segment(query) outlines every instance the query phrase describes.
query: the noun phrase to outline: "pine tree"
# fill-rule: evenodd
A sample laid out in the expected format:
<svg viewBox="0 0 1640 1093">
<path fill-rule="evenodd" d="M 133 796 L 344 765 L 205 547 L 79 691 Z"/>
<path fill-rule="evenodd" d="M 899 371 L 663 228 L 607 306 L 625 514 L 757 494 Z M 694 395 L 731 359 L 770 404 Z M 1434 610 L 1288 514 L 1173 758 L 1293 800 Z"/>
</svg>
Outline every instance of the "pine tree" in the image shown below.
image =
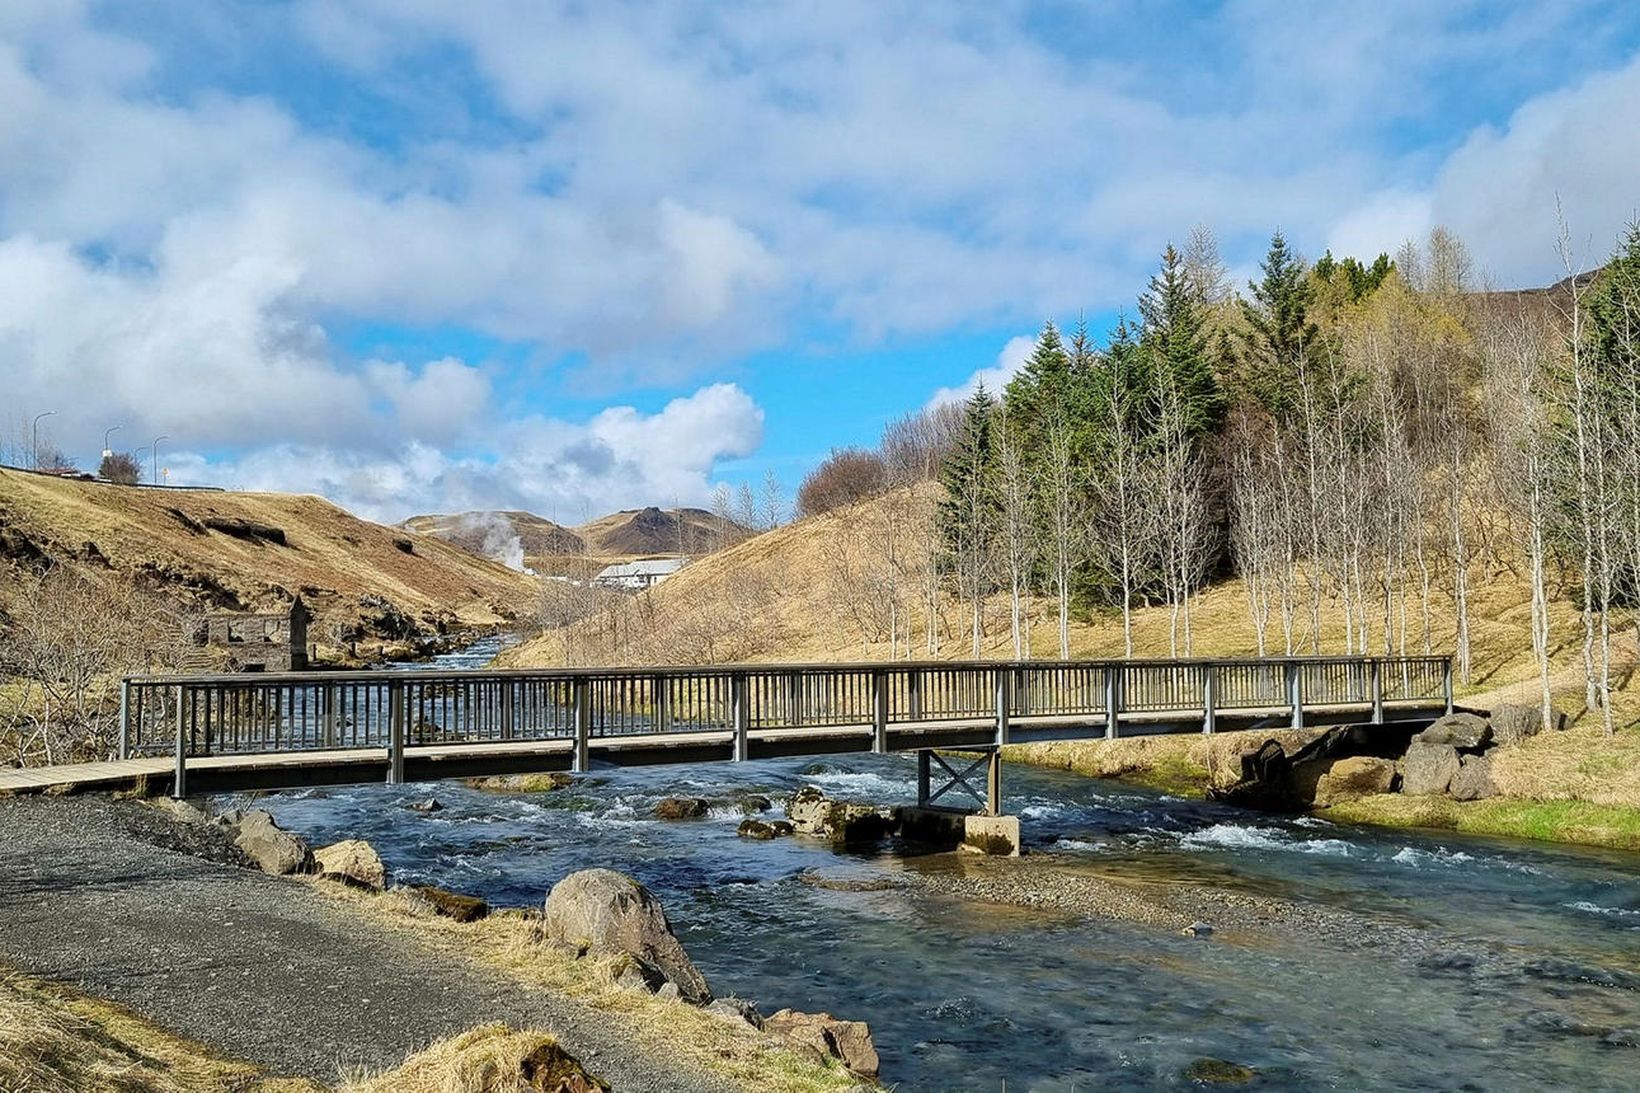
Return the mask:
<svg viewBox="0 0 1640 1093">
<path fill-rule="evenodd" d="M 1280 418 L 1293 408 L 1296 381 L 1302 362 L 1314 352 L 1320 331 L 1308 315 L 1312 292 L 1303 263 L 1289 250 L 1281 233 L 1277 230 L 1261 267 L 1263 278 L 1249 285 L 1253 300 L 1241 302 L 1249 331 L 1243 338 L 1245 380 L 1253 395 Z"/>
<path fill-rule="evenodd" d="M 1217 427 L 1226 409 L 1225 396 L 1209 362 L 1201 312 L 1181 257 L 1170 243 L 1164 252 L 1160 272 L 1151 278 L 1147 292 L 1138 301 L 1143 322 L 1140 342 L 1158 379 L 1177 400 L 1187 438 L 1193 439 Z"/>
<path fill-rule="evenodd" d="M 1050 319 L 1044 324 L 1032 353 L 1021 370 L 1007 385 L 1003 393 L 1009 419 L 1029 448 L 1038 437 L 1044 406 L 1065 399 L 1070 379 L 1070 360 L 1057 327 Z"/>
<path fill-rule="evenodd" d="M 972 619 L 972 653 L 978 657 L 983 635 L 983 602 L 991 587 L 992 558 L 997 522 L 997 503 L 993 425 L 996 403 L 981 384 L 965 404 L 962 425 L 943 469 L 942 479 L 945 495 L 939 503 L 939 522 L 948 564 L 941 567 L 955 576 L 959 593 L 970 604 Z"/>
</svg>

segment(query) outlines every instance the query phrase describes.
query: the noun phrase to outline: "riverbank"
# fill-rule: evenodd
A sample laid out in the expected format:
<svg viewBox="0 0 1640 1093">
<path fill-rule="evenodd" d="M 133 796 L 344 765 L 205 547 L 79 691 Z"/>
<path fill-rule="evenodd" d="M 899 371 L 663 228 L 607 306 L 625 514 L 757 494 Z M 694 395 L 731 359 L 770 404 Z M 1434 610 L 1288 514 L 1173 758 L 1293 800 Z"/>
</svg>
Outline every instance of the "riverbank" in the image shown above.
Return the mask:
<svg viewBox="0 0 1640 1093">
<path fill-rule="evenodd" d="M 1640 732 L 1626 728 L 1607 738 L 1595 718 L 1586 717 L 1564 732 L 1545 733 L 1496 749 L 1491 770 L 1500 794 L 1484 801 L 1457 801 L 1444 798 L 1378 794 L 1335 803 L 1315 814 L 1337 822 L 1444 831 L 1629 850 L 1640 849 Z M 1012 745 L 1003 750 L 1006 760 L 1096 777 L 1119 779 L 1188 799 L 1198 799 L 1234 784 L 1240 776 L 1240 756 L 1274 738 L 1289 752 L 1321 735 L 1322 730 L 1279 730 Z"/>
<path fill-rule="evenodd" d="M 0 1055 L 22 1066 L 67 1066 L 77 1054 L 60 1050 L 65 1035 L 92 1055 L 143 1060 L 156 1070 L 155 1089 L 211 1088 L 210 1074 L 244 1076 L 257 1089 L 417 1089 L 417 1085 L 359 1085 L 362 1076 L 390 1074 L 431 1042 L 453 1057 L 469 1050 L 487 1054 L 521 1041 L 472 1033 L 498 1023 L 553 1039 L 618 1089 L 720 1093 L 744 1088 L 820 1093 L 854 1085 L 840 1070 L 805 1062 L 677 1001 L 613 997 L 594 962 L 572 962 L 535 941 L 526 915 L 502 915 L 453 939 L 441 931 L 448 920 L 407 919 L 394 926 L 393 894 L 366 898 L 326 882 L 270 877 L 242 866 L 216 825 L 182 823 L 147 804 L 98 798 L 37 798 L 0 801 L 0 964 L 11 968 L 19 1035 L 0 1034 Z M 519 974 L 511 974 L 474 954 L 504 950 Z M 35 1088 L 80 1088 L 68 1080 Z M 438 1069 L 421 1058 L 417 1074 Z"/>
</svg>

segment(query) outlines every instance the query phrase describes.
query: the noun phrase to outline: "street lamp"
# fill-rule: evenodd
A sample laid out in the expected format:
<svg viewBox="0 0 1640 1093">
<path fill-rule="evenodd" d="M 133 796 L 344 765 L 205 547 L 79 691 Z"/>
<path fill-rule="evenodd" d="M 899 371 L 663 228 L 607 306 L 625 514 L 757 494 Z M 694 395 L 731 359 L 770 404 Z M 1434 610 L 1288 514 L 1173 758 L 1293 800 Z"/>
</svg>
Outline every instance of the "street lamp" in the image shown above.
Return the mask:
<svg viewBox="0 0 1640 1093">
<path fill-rule="evenodd" d="M 157 463 L 158 447 L 160 441 L 169 438 L 168 434 L 156 437 L 151 446 L 151 452 L 153 463 L 153 471 L 152 480 L 155 484 L 159 484 Z"/>
<path fill-rule="evenodd" d="M 104 448 L 102 453 L 105 458 L 112 455 L 110 440 L 112 432 L 122 429 L 124 425 L 116 425 L 105 430 L 105 441 Z"/>
<path fill-rule="evenodd" d="M 38 455 L 38 424 L 43 418 L 55 415 L 56 411 L 52 410 L 41 413 L 35 416 L 33 420 L 32 437 L 32 465 L 34 470 L 40 470 L 40 465 Z"/>
</svg>

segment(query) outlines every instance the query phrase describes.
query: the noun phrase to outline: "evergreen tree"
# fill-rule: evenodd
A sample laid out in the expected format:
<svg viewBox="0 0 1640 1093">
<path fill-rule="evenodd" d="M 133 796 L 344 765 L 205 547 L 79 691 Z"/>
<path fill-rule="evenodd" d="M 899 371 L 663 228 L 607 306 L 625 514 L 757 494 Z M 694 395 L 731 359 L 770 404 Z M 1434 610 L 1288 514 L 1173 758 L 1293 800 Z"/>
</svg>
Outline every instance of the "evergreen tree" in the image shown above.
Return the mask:
<svg viewBox="0 0 1640 1093">
<path fill-rule="evenodd" d="M 984 598 L 991 589 L 994 540 L 996 533 L 998 504 L 995 477 L 996 452 L 993 433 L 996 404 L 982 383 L 965 404 L 962 424 L 943 469 L 942 480 L 945 495 L 939 502 L 939 524 L 948 563 L 941 568 L 955 576 L 959 594 L 969 602 L 972 611 L 973 651 L 977 657 L 983 630 L 982 610 Z"/>
<path fill-rule="evenodd" d="M 1283 235 L 1277 230 L 1261 267 L 1263 278 L 1249 285 L 1253 300 L 1241 302 L 1248 331 L 1243 338 L 1245 380 L 1253 395 L 1279 417 L 1292 409 L 1295 380 L 1302 362 L 1315 352 L 1320 332 L 1308 315 L 1313 292 L 1302 261 L 1288 249 Z"/>
<path fill-rule="evenodd" d="M 1225 414 L 1225 396 L 1209 362 L 1206 337 L 1201 314 L 1182 259 L 1172 244 L 1165 249 L 1160 272 L 1151 278 L 1147 292 L 1138 301 L 1143 322 L 1140 341 L 1157 381 L 1166 383 L 1178 399 L 1184 418 L 1183 425 L 1187 436 L 1193 439 L 1215 428 Z"/>
<path fill-rule="evenodd" d="M 1003 393 L 1009 421 L 1030 448 L 1038 438 L 1044 406 L 1056 402 L 1062 403 L 1068 390 L 1070 377 L 1070 360 L 1057 327 L 1050 319 L 1044 324 L 1032 353 L 1021 370 L 1007 385 Z"/>
</svg>

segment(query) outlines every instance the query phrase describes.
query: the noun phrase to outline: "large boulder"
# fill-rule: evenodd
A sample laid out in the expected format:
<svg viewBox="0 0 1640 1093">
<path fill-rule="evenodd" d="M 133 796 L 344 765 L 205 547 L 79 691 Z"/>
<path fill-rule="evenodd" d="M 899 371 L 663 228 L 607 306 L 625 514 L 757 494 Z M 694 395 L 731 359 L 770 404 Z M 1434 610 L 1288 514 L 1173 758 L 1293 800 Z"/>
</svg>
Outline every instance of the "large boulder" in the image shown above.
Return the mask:
<svg viewBox="0 0 1640 1093">
<path fill-rule="evenodd" d="M 780 1036 L 793 1045 L 822 1061 L 831 1058 L 839 1060 L 850 1072 L 862 1077 L 873 1078 L 877 1075 L 880 1063 L 869 1028 L 865 1022 L 836 1019 L 827 1013 L 810 1014 L 783 1008 L 763 1021 L 764 1030 Z"/>
<path fill-rule="evenodd" d="M 1341 801 L 1391 792 L 1397 769 L 1393 761 L 1374 757 L 1359 756 L 1336 760 L 1318 781 L 1314 801 L 1316 807 L 1327 807 Z"/>
<path fill-rule="evenodd" d="M 1452 745 L 1414 740 L 1409 746 L 1403 762 L 1402 793 L 1409 795 L 1436 795 L 1445 793 L 1460 768 L 1460 763 L 1456 749 Z"/>
<path fill-rule="evenodd" d="M 1414 742 L 1450 746 L 1461 751 L 1480 752 L 1492 742 L 1492 730 L 1486 718 L 1471 713 L 1459 712 L 1443 716 L 1414 738 Z"/>
<path fill-rule="evenodd" d="M 1544 721 L 1542 706 L 1535 704 L 1504 703 L 1496 707 L 1491 713 L 1491 726 L 1495 743 L 1502 745 L 1510 745 L 1537 734 L 1543 729 Z M 1548 723 L 1551 730 L 1562 731 L 1570 724 L 1565 712 L 1550 706 Z"/>
<path fill-rule="evenodd" d="M 852 844 L 874 842 L 892 833 L 893 825 L 892 818 L 873 806 L 855 803 L 831 801 L 818 787 L 806 786 L 794 793 L 787 802 L 787 814 L 797 833 L 829 839 L 834 842 Z"/>
<path fill-rule="evenodd" d="M 712 998 L 706 982 L 674 935 L 660 903 L 649 890 L 629 876 L 607 869 L 592 869 L 575 872 L 557 883 L 547 895 L 544 908 L 546 939 L 584 953 L 625 953 L 660 970 L 678 989 L 683 999 L 703 1004 Z"/>
<path fill-rule="evenodd" d="M 314 861 L 320 876 L 378 892 L 386 886 L 386 873 L 384 864 L 372 846 L 364 840 L 346 840 L 314 851 Z"/>
<path fill-rule="evenodd" d="M 268 812 L 258 809 L 246 813 L 238 823 L 235 845 L 264 872 L 275 875 L 285 875 L 310 872 L 314 865 L 314 857 L 304 842 L 294 835 L 279 828 Z"/>
<path fill-rule="evenodd" d="M 1461 757 L 1461 767 L 1451 779 L 1449 791 L 1453 798 L 1461 801 L 1480 800 L 1496 796 L 1499 791 L 1493 779 L 1491 758 L 1487 756 L 1466 755 Z"/>
</svg>

